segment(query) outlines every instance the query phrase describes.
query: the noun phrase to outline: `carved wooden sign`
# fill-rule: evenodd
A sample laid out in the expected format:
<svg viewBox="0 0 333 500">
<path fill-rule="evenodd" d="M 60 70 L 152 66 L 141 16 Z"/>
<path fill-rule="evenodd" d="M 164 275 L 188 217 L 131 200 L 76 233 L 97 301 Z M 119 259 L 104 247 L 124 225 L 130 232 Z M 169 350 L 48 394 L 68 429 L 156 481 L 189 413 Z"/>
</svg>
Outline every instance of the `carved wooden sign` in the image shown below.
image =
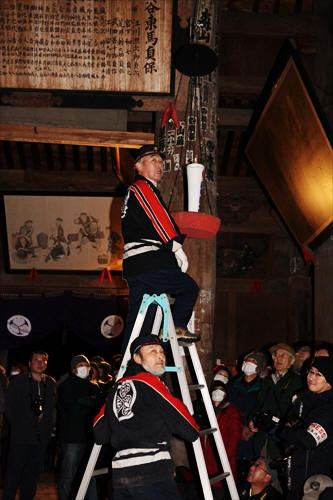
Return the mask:
<svg viewBox="0 0 333 500">
<path fill-rule="evenodd" d="M 0 87 L 22 89 L 54 89 L 80 91 L 95 91 L 139 93 L 170 93 L 171 85 L 172 0 L 23 0 L 0 0 Z"/>
</svg>

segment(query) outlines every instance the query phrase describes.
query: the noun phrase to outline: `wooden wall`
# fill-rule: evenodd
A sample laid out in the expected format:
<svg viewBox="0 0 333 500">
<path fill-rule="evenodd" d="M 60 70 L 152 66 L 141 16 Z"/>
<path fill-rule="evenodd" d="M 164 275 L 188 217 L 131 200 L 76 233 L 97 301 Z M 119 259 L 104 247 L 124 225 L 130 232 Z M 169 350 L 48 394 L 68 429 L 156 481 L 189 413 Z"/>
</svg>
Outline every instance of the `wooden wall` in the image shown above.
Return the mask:
<svg viewBox="0 0 333 500">
<path fill-rule="evenodd" d="M 313 269 L 305 264 L 304 259 L 252 172 L 242 159 L 240 143 L 254 106 L 281 43 L 287 37 L 295 37 L 307 68 L 313 74 L 324 109 L 333 122 L 332 96 L 321 89 L 331 88 L 332 74 L 332 48 L 329 44 L 328 12 L 331 8 L 330 0 L 323 0 L 320 4 L 310 1 L 226 1 L 222 1 L 220 38 L 219 99 L 217 114 L 219 139 L 217 199 L 218 213 L 223 222 L 217 239 L 214 355 L 232 364 L 239 354 L 255 346 L 281 340 L 291 342 L 301 339 L 310 339 L 314 336 L 333 340 L 332 295 L 332 240 L 328 240 L 316 253 L 315 280 L 312 275 Z M 0 164 L 0 180 L 2 188 L 59 189 L 66 190 L 70 184 L 77 190 L 104 190 L 112 187 L 114 180 L 112 171 L 101 172 L 89 171 L 85 172 L 2 169 Z M 29 283 L 27 275 L 6 274 L 4 267 L 3 249 L 0 249 L 0 292 L 38 292 L 53 289 L 75 288 L 106 293 L 127 293 L 126 283 L 116 275 L 111 287 L 107 281 L 98 282 L 99 275 L 40 275 L 40 283 Z M 170 98 L 162 97 L 139 96 L 143 103 L 142 109 L 128 112 L 127 125 L 121 114 L 121 130 L 153 131 L 156 111 L 162 113 Z M 50 124 L 47 114 L 32 108 L 20 109 L 13 122 L 20 123 L 19 114 L 24 117 L 24 123 Z M 188 77 L 181 78 L 176 72 L 175 89 L 181 88 L 177 100 L 177 111 L 185 111 Z M 178 0 L 178 10 L 184 28 L 191 13 L 188 0 Z M 56 126 L 73 124 L 73 115 L 56 112 L 53 117 Z M 84 119 L 93 119 L 82 111 L 79 119 L 74 121 L 74 127 L 84 127 Z M 208 246 L 201 254 L 203 266 L 210 265 Z M 101 111 L 95 123 L 104 123 L 100 128 L 107 128 L 107 119 Z M 195 252 L 195 244 L 186 242 L 189 252 Z M 313 283 L 315 290 L 315 310 L 313 314 Z M 12 108 L 5 112 L 11 116 Z M 154 140 L 151 133 L 148 142 Z"/>
<path fill-rule="evenodd" d="M 218 180 L 219 205 L 219 214 L 222 224 L 217 240 L 216 298 L 214 338 L 215 358 L 219 358 L 230 364 L 234 364 L 239 355 L 251 349 L 270 344 L 277 341 L 292 343 L 298 340 L 313 340 L 312 317 L 312 267 L 306 265 L 303 257 L 278 215 L 254 177 L 245 177 L 237 178 L 220 176 Z"/>
</svg>

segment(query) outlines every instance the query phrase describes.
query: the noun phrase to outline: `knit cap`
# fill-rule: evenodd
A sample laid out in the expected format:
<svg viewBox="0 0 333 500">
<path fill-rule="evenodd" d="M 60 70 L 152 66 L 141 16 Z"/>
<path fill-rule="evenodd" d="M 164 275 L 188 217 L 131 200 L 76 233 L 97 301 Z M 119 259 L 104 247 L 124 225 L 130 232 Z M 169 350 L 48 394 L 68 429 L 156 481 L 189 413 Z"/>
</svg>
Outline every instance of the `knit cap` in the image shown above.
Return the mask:
<svg viewBox="0 0 333 500">
<path fill-rule="evenodd" d="M 265 462 L 266 466 L 268 472 L 271 477 L 271 482 L 272 486 L 278 490 L 280 490 L 280 487 L 278 479 L 278 474 L 277 470 L 271 467 L 270 465 L 272 462 L 271 460 L 266 457 L 260 456 L 259 458 Z"/>
<path fill-rule="evenodd" d="M 333 387 L 333 362 L 331 357 L 315 357 L 312 363 L 312 367 L 313 366 L 318 369 L 318 370 L 325 378 L 328 383 Z"/>
<path fill-rule="evenodd" d="M 77 364 L 83 362 L 90 364 L 88 359 L 85 355 L 81 354 L 80 354 L 73 357 L 70 364 L 71 370 L 74 370 Z"/>
</svg>

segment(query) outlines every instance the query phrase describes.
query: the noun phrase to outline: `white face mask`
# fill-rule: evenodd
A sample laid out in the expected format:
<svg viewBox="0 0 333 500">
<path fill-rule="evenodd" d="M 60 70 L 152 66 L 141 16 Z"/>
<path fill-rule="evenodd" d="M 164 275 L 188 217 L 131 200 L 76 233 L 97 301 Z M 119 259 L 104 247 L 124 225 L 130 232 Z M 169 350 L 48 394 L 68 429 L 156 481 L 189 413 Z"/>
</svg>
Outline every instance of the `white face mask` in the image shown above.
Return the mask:
<svg viewBox="0 0 333 500">
<path fill-rule="evenodd" d="M 242 365 L 242 370 L 244 374 L 248 376 L 256 373 L 257 367 L 258 366 L 254 363 L 249 361 L 244 361 Z"/>
<path fill-rule="evenodd" d="M 219 381 L 223 383 L 223 384 L 227 384 L 229 379 L 228 378 L 227 376 L 221 374 L 217 374 L 216 376 L 215 374 L 214 381 Z"/>
<path fill-rule="evenodd" d="M 15 370 L 14 370 L 10 372 L 10 376 L 15 376 L 21 373 L 19 372 L 21 371 Z"/>
<path fill-rule="evenodd" d="M 212 400 L 218 402 L 219 402 L 223 401 L 225 397 L 225 393 L 221 390 L 219 389 L 215 389 L 217 390 L 212 391 Z"/>
<path fill-rule="evenodd" d="M 88 377 L 89 371 L 88 367 L 84 366 L 81 366 L 77 368 L 77 375 L 79 378 L 86 379 Z"/>
</svg>

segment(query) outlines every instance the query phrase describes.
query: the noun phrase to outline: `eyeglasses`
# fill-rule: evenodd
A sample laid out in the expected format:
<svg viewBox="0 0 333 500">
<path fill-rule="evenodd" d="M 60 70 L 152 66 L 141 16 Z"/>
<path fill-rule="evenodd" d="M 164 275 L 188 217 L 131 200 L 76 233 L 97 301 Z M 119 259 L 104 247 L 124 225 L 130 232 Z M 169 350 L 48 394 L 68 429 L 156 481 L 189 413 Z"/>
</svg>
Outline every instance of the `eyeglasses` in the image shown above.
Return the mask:
<svg viewBox="0 0 333 500">
<path fill-rule="evenodd" d="M 272 358 L 283 358 L 290 357 L 288 358 L 292 357 L 289 353 L 283 352 L 281 353 L 276 353 L 272 354 Z"/>
<path fill-rule="evenodd" d="M 264 468 L 263 467 L 261 463 L 260 462 L 258 463 L 259 462 L 255 462 L 251 465 L 253 466 L 260 469 L 264 472 L 269 475 L 269 472 Z"/>
</svg>

